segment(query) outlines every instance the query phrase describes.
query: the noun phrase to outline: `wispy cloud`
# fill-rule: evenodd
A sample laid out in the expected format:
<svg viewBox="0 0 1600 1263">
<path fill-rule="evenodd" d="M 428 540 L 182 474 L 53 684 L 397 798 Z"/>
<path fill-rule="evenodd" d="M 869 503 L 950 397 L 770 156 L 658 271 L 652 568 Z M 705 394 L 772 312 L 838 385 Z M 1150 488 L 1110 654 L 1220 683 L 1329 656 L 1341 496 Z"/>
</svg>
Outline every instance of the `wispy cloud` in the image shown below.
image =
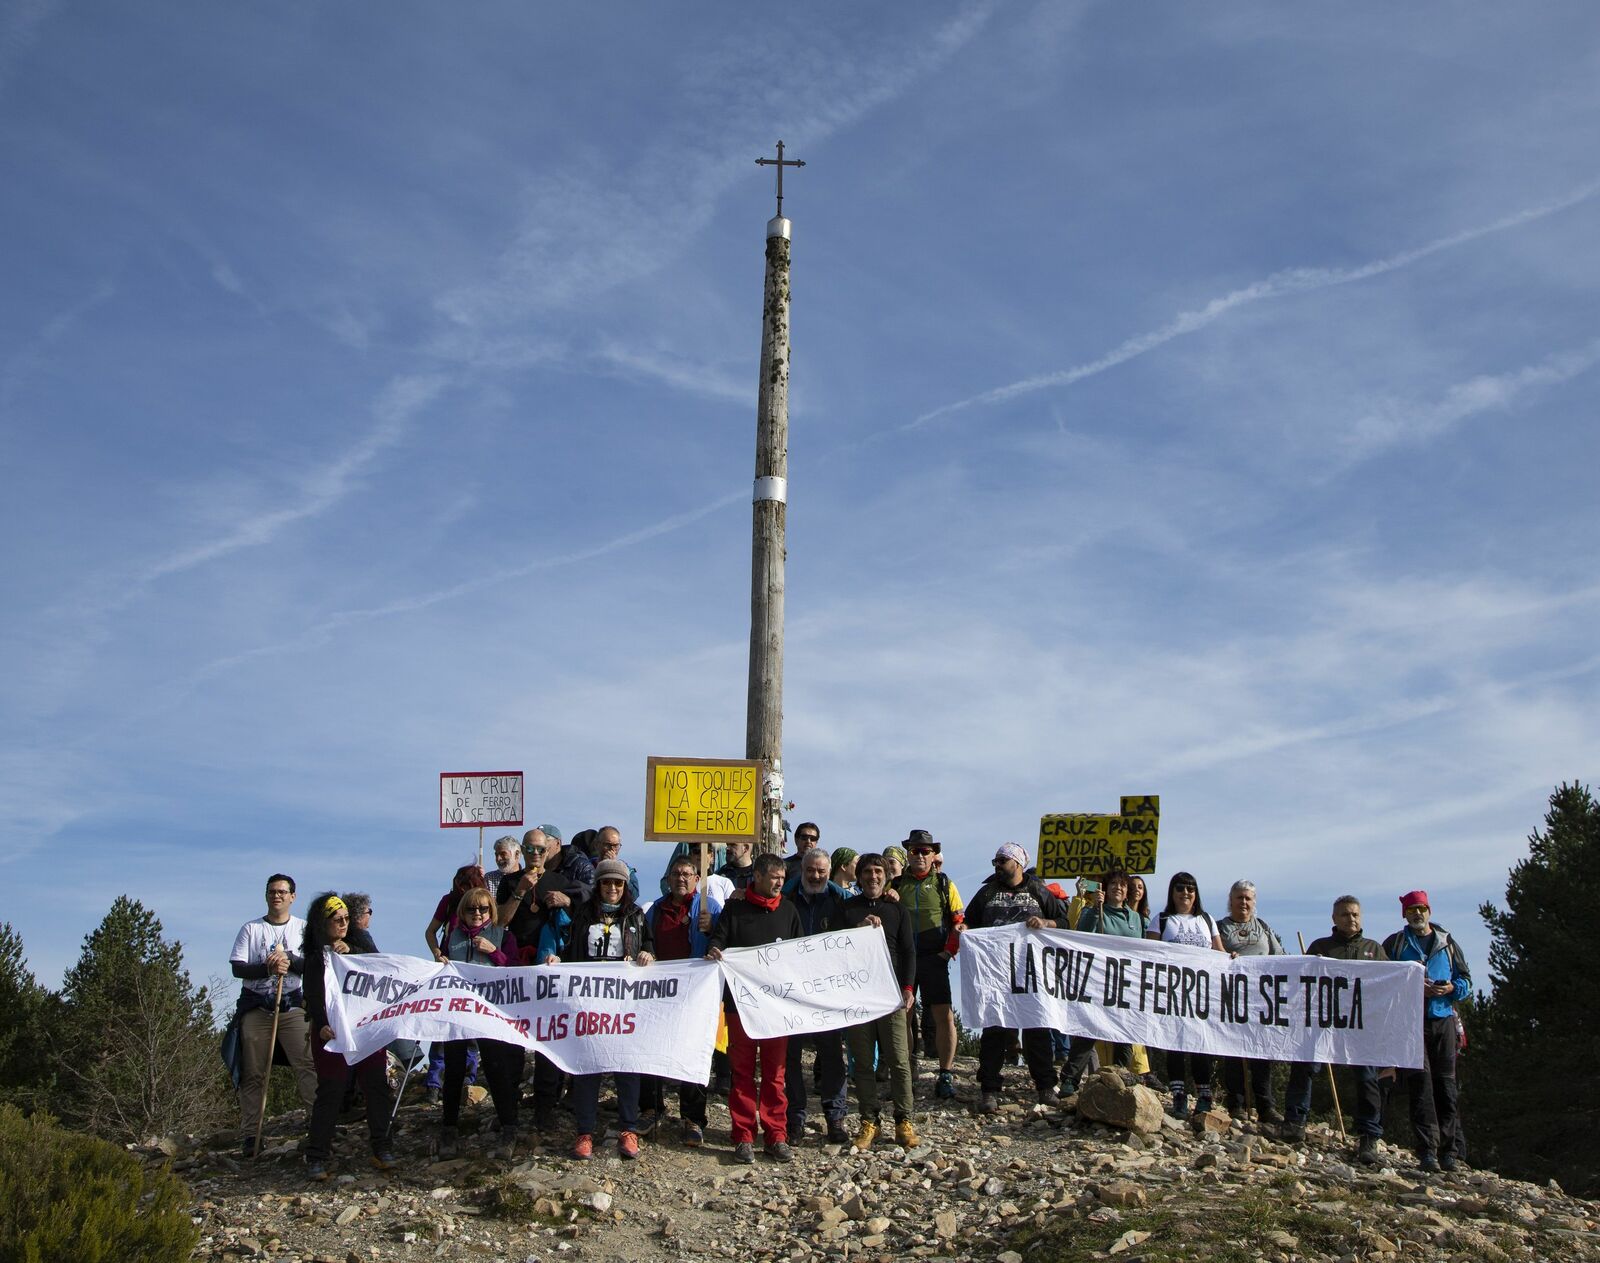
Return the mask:
<svg viewBox="0 0 1600 1263">
<path fill-rule="evenodd" d="M 804 53 L 781 39 L 771 42 L 770 56 L 782 65 L 766 64 L 746 40 L 730 41 L 723 51 L 704 52 L 688 71 L 716 95 L 715 127 L 668 137 L 622 175 L 595 160 L 590 171 L 576 165 L 529 188 L 520 222 L 486 278 L 453 288 L 436 299 L 437 312 L 457 328 L 486 331 L 517 317 L 558 310 L 651 274 L 675 259 L 691 236 L 707 225 L 719 199 L 754 176 L 752 145 L 770 145 L 775 124 L 794 148 L 815 146 L 892 101 L 941 68 L 983 30 L 1000 6 L 997 0 L 971 4 L 916 43 L 895 42 L 880 53 L 863 55 L 843 43 L 797 72 L 791 61 Z M 807 29 L 812 41 L 828 38 L 826 27 Z"/>
<path fill-rule="evenodd" d="M 91 293 L 51 317 L 43 324 L 30 342 L 10 358 L 0 372 L 0 411 L 9 411 L 23 380 L 42 365 L 51 347 L 58 342 L 87 314 L 115 296 L 117 292 L 115 284 L 107 280 L 96 286 Z"/>
<path fill-rule="evenodd" d="M 1563 384 L 1600 364 L 1600 338 L 1584 346 L 1552 354 L 1541 361 L 1504 374 L 1475 376 L 1451 387 L 1441 398 L 1427 405 L 1388 400 L 1361 416 L 1344 440 L 1346 465 L 1357 462 L 1378 452 L 1400 444 L 1425 442 L 1445 433 L 1464 420 L 1487 411 L 1509 409 L 1526 393 Z"/>
<path fill-rule="evenodd" d="M 909 431 L 962 410 L 991 405 L 1048 389 L 1068 386 L 1137 358 L 1173 340 L 1197 332 L 1242 307 L 1272 299 L 1354 283 L 1399 270 L 1428 257 L 1556 214 L 1593 198 L 1600 190 L 1600 178 L 1578 187 L 1563 197 L 1515 212 L 1489 223 L 1441 237 L 1420 246 L 1348 268 L 1304 267 L 1283 270 L 1182 313 L 1157 329 L 1131 337 L 1097 359 L 1063 370 L 1026 378 L 932 409 L 897 428 Z"/>
<path fill-rule="evenodd" d="M 444 588 L 397 599 L 382 605 L 335 612 L 285 641 L 257 647 L 208 662 L 193 673 L 176 691 L 173 701 L 218 674 L 230 672 L 248 661 L 312 649 L 340 631 L 355 625 L 416 612 L 467 597 L 486 588 L 536 573 L 594 560 L 679 530 L 737 502 L 749 502 L 750 490 L 744 489 L 586 547 L 536 560 Z"/>
<path fill-rule="evenodd" d="M 11 0 L 0 12 L 0 92 L 9 86 L 18 60 L 30 50 L 38 40 L 40 28 L 60 7 L 59 0 Z"/>
<path fill-rule="evenodd" d="M 754 376 L 747 382 L 736 381 L 723 370 L 657 351 L 631 348 L 613 343 L 601 348 L 595 356 L 599 364 L 612 366 L 621 376 L 654 380 L 688 393 L 739 404 L 754 405 L 758 393 Z"/>
<path fill-rule="evenodd" d="M 134 577 L 134 587 L 143 587 L 162 577 L 199 566 L 243 549 L 265 545 L 287 528 L 328 512 L 357 485 L 358 476 L 379 454 L 399 440 L 407 430 L 412 417 L 433 402 L 445 387 L 446 379 L 436 374 L 399 377 L 390 383 L 373 407 L 377 422 L 362 435 L 355 444 L 327 464 L 310 471 L 303 481 L 299 500 L 238 522 L 221 537 L 182 549 L 147 565 Z"/>
</svg>

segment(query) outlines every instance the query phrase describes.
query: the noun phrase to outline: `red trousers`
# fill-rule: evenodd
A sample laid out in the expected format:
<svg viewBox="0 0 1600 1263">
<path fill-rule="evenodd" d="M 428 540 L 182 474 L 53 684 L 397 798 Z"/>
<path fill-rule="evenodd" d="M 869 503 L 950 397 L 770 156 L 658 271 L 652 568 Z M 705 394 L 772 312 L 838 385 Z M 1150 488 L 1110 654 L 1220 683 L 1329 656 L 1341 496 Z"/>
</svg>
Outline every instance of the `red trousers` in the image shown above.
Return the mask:
<svg viewBox="0 0 1600 1263">
<path fill-rule="evenodd" d="M 753 1143 L 758 1116 L 766 1145 L 787 1140 L 787 1103 L 785 1085 L 787 1037 L 753 1041 L 746 1033 L 733 1006 L 729 1005 L 726 1011 L 728 1026 L 728 1054 L 731 1072 L 729 1107 L 732 1143 Z M 758 1053 L 760 1062 L 759 1099 L 756 1079 Z"/>
</svg>

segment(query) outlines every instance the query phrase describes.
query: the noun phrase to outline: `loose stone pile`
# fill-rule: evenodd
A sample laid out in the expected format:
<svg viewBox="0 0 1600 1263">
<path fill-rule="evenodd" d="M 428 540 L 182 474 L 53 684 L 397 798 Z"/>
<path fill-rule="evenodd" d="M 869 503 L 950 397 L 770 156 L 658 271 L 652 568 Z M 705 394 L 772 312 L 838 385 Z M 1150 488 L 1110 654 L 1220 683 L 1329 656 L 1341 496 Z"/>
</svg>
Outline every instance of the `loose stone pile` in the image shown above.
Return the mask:
<svg viewBox="0 0 1600 1263">
<path fill-rule="evenodd" d="M 205 1142 L 165 1140 L 144 1150 L 152 1161 L 171 1160 L 195 1192 L 201 1259 L 365 1263 L 387 1260 L 683 1259 L 688 1260 L 958 1259 L 962 1260 L 1149 1259 L 1244 1257 L 1280 1263 L 1353 1263 L 1357 1260 L 1600 1260 L 1600 1209 L 1590 1202 L 1481 1171 L 1419 1178 L 1411 1153 L 1385 1146 L 1386 1167 L 1356 1168 L 1347 1146 L 1324 1125 L 1310 1127 L 1304 1145 L 1286 1146 L 1218 1113 L 1185 1125 L 1162 1113 L 1157 1094 L 1125 1082 L 1113 1070 L 1088 1081 L 1073 1110 L 1006 1102 L 998 1115 L 975 1116 L 970 1086 L 953 1103 L 932 1100 L 932 1074 L 922 1074 L 918 1094 L 923 1145 L 907 1153 L 884 1141 L 864 1155 L 808 1136 L 792 1165 L 731 1166 L 726 1146 L 683 1150 L 670 1122 L 635 1162 L 622 1163 L 609 1145 L 587 1164 L 564 1156 L 571 1132 L 539 1142 L 510 1167 L 487 1158 L 489 1110 L 466 1112 L 463 1131 L 480 1121 L 486 1130 L 463 1137 L 462 1158 L 432 1161 L 434 1108 L 408 1105 L 396 1147 L 400 1168 L 386 1176 L 366 1168 L 361 1127 L 352 1124 L 339 1138 L 346 1171 L 330 1185 L 307 1186 L 292 1129 L 272 1135 L 260 1161 L 243 1163 L 232 1133 Z M 714 1102 L 709 1140 L 726 1139 L 726 1113 Z M 1032 1101 L 1020 1071 L 1010 1095 Z M 968 1062 L 957 1078 L 971 1086 L 975 1068 Z"/>
</svg>

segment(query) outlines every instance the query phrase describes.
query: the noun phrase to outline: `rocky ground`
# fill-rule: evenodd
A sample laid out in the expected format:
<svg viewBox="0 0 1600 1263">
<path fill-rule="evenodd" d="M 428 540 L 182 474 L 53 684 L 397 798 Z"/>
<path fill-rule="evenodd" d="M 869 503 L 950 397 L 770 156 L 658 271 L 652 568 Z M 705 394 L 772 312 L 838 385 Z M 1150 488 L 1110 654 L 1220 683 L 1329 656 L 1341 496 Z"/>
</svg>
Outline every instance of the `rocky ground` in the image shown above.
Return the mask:
<svg viewBox="0 0 1600 1263">
<path fill-rule="evenodd" d="M 369 1169 L 362 1123 L 341 1127 L 336 1180 L 310 1185 L 296 1149 L 300 1119 L 291 1115 L 270 1131 L 262 1158 L 244 1163 L 231 1133 L 205 1142 L 162 1142 L 193 1191 L 202 1238 L 197 1260 L 267 1258 L 315 1263 L 500 1259 L 520 1263 L 560 1259 L 810 1260 L 914 1258 L 1042 1263 L 1094 1259 L 1352 1263 L 1356 1260 L 1600 1260 L 1600 1206 L 1480 1170 L 1421 1178 L 1410 1153 L 1386 1146 L 1384 1168 L 1354 1167 L 1348 1147 L 1325 1126 L 1313 1125 L 1304 1144 L 1288 1147 L 1224 1116 L 1198 1132 L 1152 1108 L 1150 1093 L 1129 1088 L 1127 1118 L 1148 1133 L 1090 1121 L 1069 1109 L 1036 1107 L 1024 1070 L 1010 1070 L 1000 1115 L 975 1116 L 974 1063 L 961 1063 L 957 1101 L 934 1101 L 929 1063 L 919 1064 L 919 1148 L 907 1153 L 884 1141 L 864 1156 L 808 1136 L 791 1165 L 732 1166 L 725 1107 L 714 1099 L 706 1149 L 682 1149 L 674 1121 L 645 1143 L 639 1161 L 623 1163 L 609 1143 L 588 1163 L 567 1158 L 571 1127 L 549 1142 L 535 1137 L 513 1164 L 490 1160 L 487 1102 L 464 1112 L 462 1157 L 442 1164 L 431 1153 L 437 1107 L 406 1105 L 394 1173 Z"/>
</svg>

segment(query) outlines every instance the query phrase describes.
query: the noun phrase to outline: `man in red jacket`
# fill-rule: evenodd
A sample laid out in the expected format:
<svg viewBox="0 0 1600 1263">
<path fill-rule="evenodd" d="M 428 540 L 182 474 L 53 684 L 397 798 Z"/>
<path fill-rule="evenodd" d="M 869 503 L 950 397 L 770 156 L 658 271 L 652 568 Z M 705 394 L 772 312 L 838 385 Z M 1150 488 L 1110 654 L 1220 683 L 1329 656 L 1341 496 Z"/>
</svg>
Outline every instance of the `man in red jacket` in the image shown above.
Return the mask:
<svg viewBox="0 0 1600 1263">
<path fill-rule="evenodd" d="M 725 993 L 724 1001 L 728 1028 L 728 1053 L 732 1076 L 729 1103 L 735 1162 L 754 1163 L 755 1128 L 759 1117 L 767 1155 L 780 1162 L 791 1162 L 794 1156 L 787 1142 L 787 1101 L 784 1082 L 788 1040 L 783 1037 L 757 1041 L 747 1036 L 730 996 Z M 763 946 L 804 936 L 797 908 L 780 896 L 786 867 L 781 856 L 765 854 L 757 858 L 749 887 L 725 905 L 711 931 L 707 959 L 720 960 L 724 949 Z M 757 1057 L 760 1061 L 760 1082 L 757 1088 Z"/>
</svg>

